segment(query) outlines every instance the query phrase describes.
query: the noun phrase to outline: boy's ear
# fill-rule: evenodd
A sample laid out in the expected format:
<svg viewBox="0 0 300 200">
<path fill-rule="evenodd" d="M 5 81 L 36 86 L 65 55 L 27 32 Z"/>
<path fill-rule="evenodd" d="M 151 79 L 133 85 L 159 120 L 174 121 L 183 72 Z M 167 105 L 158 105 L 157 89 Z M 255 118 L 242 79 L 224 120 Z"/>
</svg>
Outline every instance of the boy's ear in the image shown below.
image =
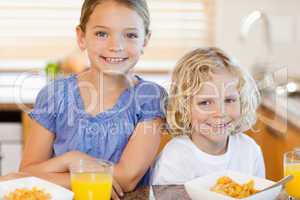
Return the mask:
<svg viewBox="0 0 300 200">
<path fill-rule="evenodd" d="M 85 31 L 84 33 L 80 26 L 77 26 L 76 28 L 77 42 L 79 47 L 82 51 L 86 49 L 85 35 Z"/>
<path fill-rule="evenodd" d="M 151 31 L 149 30 L 148 34 L 145 36 L 144 43 L 143 47 L 146 47 L 151 37 Z"/>
</svg>

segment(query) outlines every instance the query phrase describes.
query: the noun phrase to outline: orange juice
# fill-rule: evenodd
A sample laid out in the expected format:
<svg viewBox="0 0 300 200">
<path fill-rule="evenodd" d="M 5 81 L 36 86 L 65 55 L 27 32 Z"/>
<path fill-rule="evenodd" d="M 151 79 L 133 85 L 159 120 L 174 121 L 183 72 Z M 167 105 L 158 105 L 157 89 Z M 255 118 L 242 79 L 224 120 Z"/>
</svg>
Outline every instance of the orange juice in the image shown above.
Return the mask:
<svg viewBox="0 0 300 200">
<path fill-rule="evenodd" d="M 110 200 L 111 196 L 112 184 L 112 175 L 110 174 L 98 172 L 96 173 L 82 172 L 84 173 L 73 173 L 71 177 L 71 181 L 72 191 L 74 192 L 75 200 Z"/>
<path fill-rule="evenodd" d="M 287 182 L 286 187 L 285 189 L 288 194 L 296 198 L 300 198 L 300 164 L 289 164 L 285 166 L 285 176 L 289 175 L 293 175 L 294 178 L 288 183 Z"/>
</svg>

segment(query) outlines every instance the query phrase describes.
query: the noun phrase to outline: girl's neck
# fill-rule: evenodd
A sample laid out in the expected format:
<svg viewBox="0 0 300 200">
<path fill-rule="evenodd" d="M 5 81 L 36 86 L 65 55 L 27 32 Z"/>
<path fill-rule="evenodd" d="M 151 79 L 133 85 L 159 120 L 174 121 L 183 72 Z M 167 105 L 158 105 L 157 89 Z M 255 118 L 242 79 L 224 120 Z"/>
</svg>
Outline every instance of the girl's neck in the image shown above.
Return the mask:
<svg viewBox="0 0 300 200">
<path fill-rule="evenodd" d="M 119 97 L 126 89 L 130 87 L 138 81 L 136 77 L 131 76 L 130 74 L 124 75 L 110 74 L 106 74 L 92 68 L 89 69 L 79 74 L 78 75 L 80 95 L 81 95 L 83 102 L 85 111 L 91 115 L 94 116 L 105 111 L 114 107 L 118 101 Z"/>
<path fill-rule="evenodd" d="M 215 142 L 212 141 L 204 135 L 200 134 L 194 133 L 191 138 L 193 143 L 202 151 L 209 154 L 214 155 L 220 155 L 225 154 L 228 148 L 229 136 L 225 137 L 223 141 Z"/>
<path fill-rule="evenodd" d="M 103 72 L 92 67 L 90 69 L 86 71 L 85 77 L 84 79 L 88 81 L 90 83 L 98 90 L 106 91 L 121 90 L 124 88 L 130 87 L 133 83 L 134 85 L 136 81 L 135 79 L 136 79 L 131 73 L 123 74 L 113 74 L 103 73 Z"/>
</svg>

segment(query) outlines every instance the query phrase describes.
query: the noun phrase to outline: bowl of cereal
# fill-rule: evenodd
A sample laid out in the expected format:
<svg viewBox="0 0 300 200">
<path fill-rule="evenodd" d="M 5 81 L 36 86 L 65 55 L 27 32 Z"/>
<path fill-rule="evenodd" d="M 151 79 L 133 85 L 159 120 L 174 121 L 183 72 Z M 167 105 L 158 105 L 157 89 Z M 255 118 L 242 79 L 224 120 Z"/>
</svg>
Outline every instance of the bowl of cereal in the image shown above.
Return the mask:
<svg viewBox="0 0 300 200">
<path fill-rule="evenodd" d="M 238 199 L 251 200 L 275 200 L 280 193 L 282 188 L 281 186 L 276 187 L 266 191 L 260 192 L 259 191 L 270 186 L 276 182 L 271 181 L 261 178 L 247 175 L 232 171 L 222 171 L 194 179 L 185 183 L 185 188 L 188 194 L 192 200 L 201 200 L 205 199 L 214 200 L 234 200 Z"/>
<path fill-rule="evenodd" d="M 22 199 L 43 200 L 73 200 L 73 192 L 64 188 L 60 186 L 44 180 L 34 177 L 25 177 L 27 178 L 22 178 L 6 181 L 0 182 L 0 200 L 17 200 Z"/>
</svg>

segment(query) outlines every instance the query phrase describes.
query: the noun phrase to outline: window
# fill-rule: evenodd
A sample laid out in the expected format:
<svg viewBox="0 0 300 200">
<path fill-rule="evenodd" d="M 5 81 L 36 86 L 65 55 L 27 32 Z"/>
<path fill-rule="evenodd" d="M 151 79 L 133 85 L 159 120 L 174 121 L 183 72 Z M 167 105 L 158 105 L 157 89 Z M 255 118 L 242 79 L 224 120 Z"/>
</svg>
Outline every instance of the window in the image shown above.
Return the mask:
<svg viewBox="0 0 300 200">
<path fill-rule="evenodd" d="M 75 51 L 79 51 L 76 43 L 75 34 L 75 27 L 78 23 L 79 19 L 82 0 L 0 0 L 0 57 L 5 60 L 52 60 L 61 59 L 66 56 Z M 142 70 L 163 71 L 167 71 L 173 67 L 177 59 L 182 56 L 185 52 L 198 46 L 214 45 L 214 0 L 148 0 L 151 16 L 151 23 L 152 37 L 146 50 L 144 55 L 136 68 Z"/>
<path fill-rule="evenodd" d="M 150 68 L 156 70 L 168 70 L 172 68 L 177 60 L 186 52 L 196 47 L 202 46 L 213 45 L 214 41 L 214 25 L 213 0 L 150 0 L 149 3 L 152 21 L 151 20 L 152 37 L 146 50 L 142 62 L 140 68 Z"/>
</svg>

